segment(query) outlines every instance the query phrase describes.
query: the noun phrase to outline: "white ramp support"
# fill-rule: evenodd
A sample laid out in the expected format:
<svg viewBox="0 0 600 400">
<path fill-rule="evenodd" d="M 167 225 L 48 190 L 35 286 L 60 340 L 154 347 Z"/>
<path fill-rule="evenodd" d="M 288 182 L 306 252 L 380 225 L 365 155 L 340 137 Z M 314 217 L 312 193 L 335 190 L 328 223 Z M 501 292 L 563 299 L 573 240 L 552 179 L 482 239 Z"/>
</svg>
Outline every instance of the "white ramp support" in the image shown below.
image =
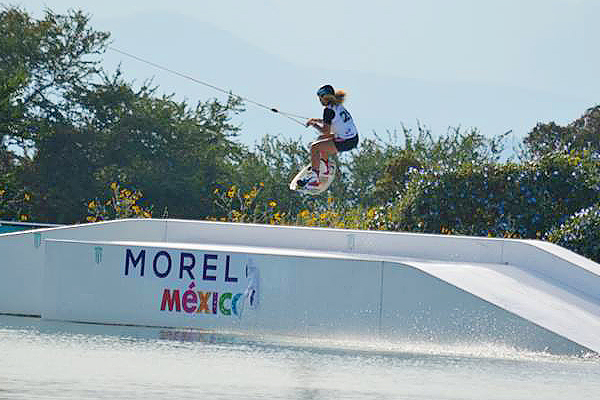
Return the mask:
<svg viewBox="0 0 600 400">
<path fill-rule="evenodd" d="M 557 246 L 539 241 L 257 225 L 173 220 L 123 220 L 0 235 L 0 313 L 41 316 L 48 319 L 92 323 L 194 328 L 226 333 L 277 334 L 294 336 L 447 343 L 501 343 L 520 348 L 564 354 L 600 352 L 600 265 Z"/>
</svg>

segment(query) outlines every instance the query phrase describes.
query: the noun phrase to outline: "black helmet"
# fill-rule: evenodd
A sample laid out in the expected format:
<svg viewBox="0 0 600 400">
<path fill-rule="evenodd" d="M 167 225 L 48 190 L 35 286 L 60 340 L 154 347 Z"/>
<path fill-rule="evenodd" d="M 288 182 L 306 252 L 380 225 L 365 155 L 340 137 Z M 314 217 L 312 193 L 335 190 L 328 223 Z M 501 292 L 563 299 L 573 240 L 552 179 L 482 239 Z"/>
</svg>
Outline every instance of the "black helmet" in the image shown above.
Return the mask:
<svg viewBox="0 0 600 400">
<path fill-rule="evenodd" d="M 334 88 L 330 85 L 324 85 L 317 91 L 317 95 L 320 97 L 327 95 L 334 95 L 335 93 Z"/>
</svg>

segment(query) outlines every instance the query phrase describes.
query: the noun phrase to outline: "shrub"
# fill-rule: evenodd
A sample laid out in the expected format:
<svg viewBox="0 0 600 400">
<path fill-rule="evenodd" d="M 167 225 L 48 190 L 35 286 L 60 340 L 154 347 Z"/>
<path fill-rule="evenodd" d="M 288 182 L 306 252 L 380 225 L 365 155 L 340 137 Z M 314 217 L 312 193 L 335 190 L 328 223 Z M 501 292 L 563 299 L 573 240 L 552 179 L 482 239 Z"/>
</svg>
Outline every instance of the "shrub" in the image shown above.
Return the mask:
<svg viewBox="0 0 600 400">
<path fill-rule="evenodd" d="M 387 229 L 435 233 L 453 233 L 483 236 L 536 238 L 577 211 L 598 201 L 598 183 L 597 162 L 585 154 L 574 154 L 570 155 L 552 154 L 521 164 L 508 163 L 504 164 L 489 163 L 481 165 L 474 163 L 464 163 L 457 167 L 447 167 L 431 170 L 413 170 L 404 195 L 393 204 L 395 217 L 388 223 Z"/>
<path fill-rule="evenodd" d="M 567 219 L 564 223 L 559 226 L 552 229 L 545 235 L 544 239 L 569 249 L 579 254 L 600 263 L 600 204 L 597 204 L 581 210 Z"/>
<path fill-rule="evenodd" d="M 9 179 L 5 179 L 4 177 L 0 177 L 0 219 L 15 220 L 25 222 L 30 220 L 32 215 L 32 201 L 33 195 L 31 191 L 26 188 L 21 188 Z"/>
</svg>

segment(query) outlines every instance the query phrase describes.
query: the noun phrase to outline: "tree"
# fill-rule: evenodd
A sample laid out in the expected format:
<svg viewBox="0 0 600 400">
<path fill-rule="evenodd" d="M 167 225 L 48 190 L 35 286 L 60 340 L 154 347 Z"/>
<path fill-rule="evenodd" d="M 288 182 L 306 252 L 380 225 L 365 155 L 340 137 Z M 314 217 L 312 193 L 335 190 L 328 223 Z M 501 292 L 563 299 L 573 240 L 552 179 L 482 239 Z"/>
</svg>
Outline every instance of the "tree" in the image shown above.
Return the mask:
<svg viewBox="0 0 600 400">
<path fill-rule="evenodd" d="M 22 97 L 27 87 L 29 80 L 29 76 L 27 68 L 27 61 L 36 51 L 39 46 L 40 36 L 33 27 L 28 15 L 18 9 L 11 8 L 3 10 L 0 14 L 0 29 L 3 33 L 0 37 L 0 83 L 0 136 L 4 148 L 8 141 L 10 133 L 16 133 L 23 124 L 26 110 Z"/>
<path fill-rule="evenodd" d="M 349 185 L 349 195 L 354 197 L 354 203 L 367 208 L 388 203 L 403 194 L 412 169 L 436 169 L 447 166 L 457 166 L 465 162 L 486 163 L 497 161 L 503 149 L 502 143 L 506 134 L 487 139 L 474 128 L 464 132 L 460 127 L 448 129 L 447 134 L 434 138 L 429 129 L 419 124 L 415 133 L 403 126 L 401 134 L 395 132 L 388 132 L 388 139 L 384 140 L 378 136 L 373 140 L 366 140 L 362 142 L 357 153 L 352 152 L 348 167 L 351 175 Z"/>
<path fill-rule="evenodd" d="M 555 152 L 566 154 L 573 152 L 588 150 L 600 156 L 600 105 L 587 109 L 583 116 L 566 126 L 559 126 L 554 122 L 537 124 L 535 128 L 525 137 L 523 142 L 524 146 L 523 157 L 527 159 L 538 157 Z"/>
<path fill-rule="evenodd" d="M 74 115 L 80 112 L 78 105 L 69 100 L 69 96 L 73 91 L 88 87 L 98 77 L 100 60 L 98 56 L 104 52 L 110 34 L 95 31 L 88 26 L 89 17 L 80 11 L 70 11 L 65 15 L 58 15 L 49 10 L 45 11 L 44 20 L 34 21 L 25 11 L 14 7 L 4 9 L 0 14 L 0 30 L 4 33 L 0 38 L 0 46 L 3 50 L 0 54 L 0 97 L 0 133 L 8 138 L 10 144 L 21 147 L 25 155 L 34 148 L 41 135 L 53 132 L 51 126 L 56 123 L 64 125 L 68 125 Z"/>
<path fill-rule="evenodd" d="M 58 218 L 57 222 L 73 222 L 84 218 L 85 205 L 92 197 L 106 197 L 109 184 L 115 182 L 143 192 L 146 199 L 155 206 L 155 215 L 161 216 L 166 209 L 170 217 L 202 218 L 215 213 L 213 192 L 218 182 L 229 181 L 234 173 L 233 164 L 239 162 L 242 152 L 241 146 L 231 140 L 239 129 L 230 123 L 230 113 L 241 111 L 239 100 L 231 96 L 225 105 L 215 101 L 200 102 L 193 109 L 185 102 L 178 103 L 172 100 L 172 96 L 155 97 L 156 88 L 145 85 L 138 90 L 123 79 L 119 70 L 112 76 L 103 75 L 103 82 L 70 93 L 70 99 L 80 107 L 79 119 L 72 118 L 70 126 L 38 140 L 38 147 L 30 180 L 37 182 L 37 192 L 46 194 L 37 205 L 38 217 L 44 219 Z M 68 182 L 62 182 L 65 176 L 69 177 Z"/>
<path fill-rule="evenodd" d="M 351 152 L 346 158 L 346 162 L 342 165 L 348 170 L 348 175 L 346 184 L 347 190 L 344 198 L 349 205 L 360 205 L 365 207 L 369 207 L 381 201 L 377 191 L 377 183 L 383 178 L 388 160 L 396 155 L 401 151 L 401 147 L 393 143 L 385 142 L 378 137 L 375 139 L 361 139 L 357 150 Z"/>
<path fill-rule="evenodd" d="M 294 214 L 309 206 L 312 199 L 308 196 L 293 192 L 289 188 L 289 183 L 298 171 L 309 162 L 310 156 L 307 148 L 303 144 L 300 138 L 295 140 L 291 139 L 284 140 L 276 136 L 266 135 L 256 147 L 253 153 L 248 153 L 244 160 L 238 167 L 239 174 L 236 183 L 242 191 L 247 190 L 260 183 L 264 184 L 259 202 L 265 203 L 272 200 L 276 202 L 280 210 L 289 214 Z"/>
<path fill-rule="evenodd" d="M 33 214 L 38 222 L 63 223 L 73 223 L 81 221 L 85 211 L 85 205 L 91 194 L 96 192 L 98 185 L 93 179 L 95 166 L 90 156 L 93 152 L 95 138 L 93 134 L 80 132 L 69 126 L 57 127 L 51 135 L 43 135 L 36 141 L 36 153 L 28 168 L 22 168 L 22 174 L 23 182 L 27 182 L 35 194 L 33 198 Z"/>
<path fill-rule="evenodd" d="M 15 7 L 5 7 L 0 14 L 0 29 L 3 33 L 0 37 L 0 124 L 1 159 L 6 174 L 10 174 L 14 193 L 25 193 L 32 202 L 33 209 L 52 198 L 52 190 L 64 195 L 67 188 L 51 184 L 55 182 L 68 186 L 68 182 L 81 183 L 77 175 L 71 174 L 46 182 L 46 187 L 54 188 L 48 191 L 35 191 L 36 185 L 53 172 L 34 165 L 33 161 L 39 149 L 46 149 L 45 161 L 52 157 L 55 164 L 74 162 L 79 155 L 77 146 L 69 135 L 76 130 L 72 118 L 82 110 L 69 99 L 73 92 L 88 87 L 98 76 L 100 60 L 97 56 L 103 52 L 109 33 L 93 31 L 88 25 L 88 17 L 80 11 L 71 11 L 65 15 L 57 15 L 47 10 L 42 20 L 34 20 L 24 11 Z M 72 169 L 76 171 L 85 171 L 85 165 L 80 165 Z M 55 215 L 42 217 L 55 222 Z M 57 150 L 53 155 L 49 149 Z"/>
</svg>

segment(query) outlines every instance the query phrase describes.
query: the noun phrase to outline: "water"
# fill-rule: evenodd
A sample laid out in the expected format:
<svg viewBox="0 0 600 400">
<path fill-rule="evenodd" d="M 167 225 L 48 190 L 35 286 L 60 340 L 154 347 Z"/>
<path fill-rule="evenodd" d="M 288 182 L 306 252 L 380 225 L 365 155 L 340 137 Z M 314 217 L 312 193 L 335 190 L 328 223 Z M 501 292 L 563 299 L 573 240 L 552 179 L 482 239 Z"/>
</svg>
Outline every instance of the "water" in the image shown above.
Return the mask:
<svg viewBox="0 0 600 400">
<path fill-rule="evenodd" d="M 569 357 L 524 352 L 492 345 L 440 346 L 429 344 L 368 343 L 345 340 L 309 340 L 275 337 L 257 337 L 226 335 L 167 329 L 92 325 L 46 321 L 40 319 L 0 315 L 0 399 L 349 399 L 511 399 L 600 399 L 600 360 L 597 356 Z"/>
</svg>

